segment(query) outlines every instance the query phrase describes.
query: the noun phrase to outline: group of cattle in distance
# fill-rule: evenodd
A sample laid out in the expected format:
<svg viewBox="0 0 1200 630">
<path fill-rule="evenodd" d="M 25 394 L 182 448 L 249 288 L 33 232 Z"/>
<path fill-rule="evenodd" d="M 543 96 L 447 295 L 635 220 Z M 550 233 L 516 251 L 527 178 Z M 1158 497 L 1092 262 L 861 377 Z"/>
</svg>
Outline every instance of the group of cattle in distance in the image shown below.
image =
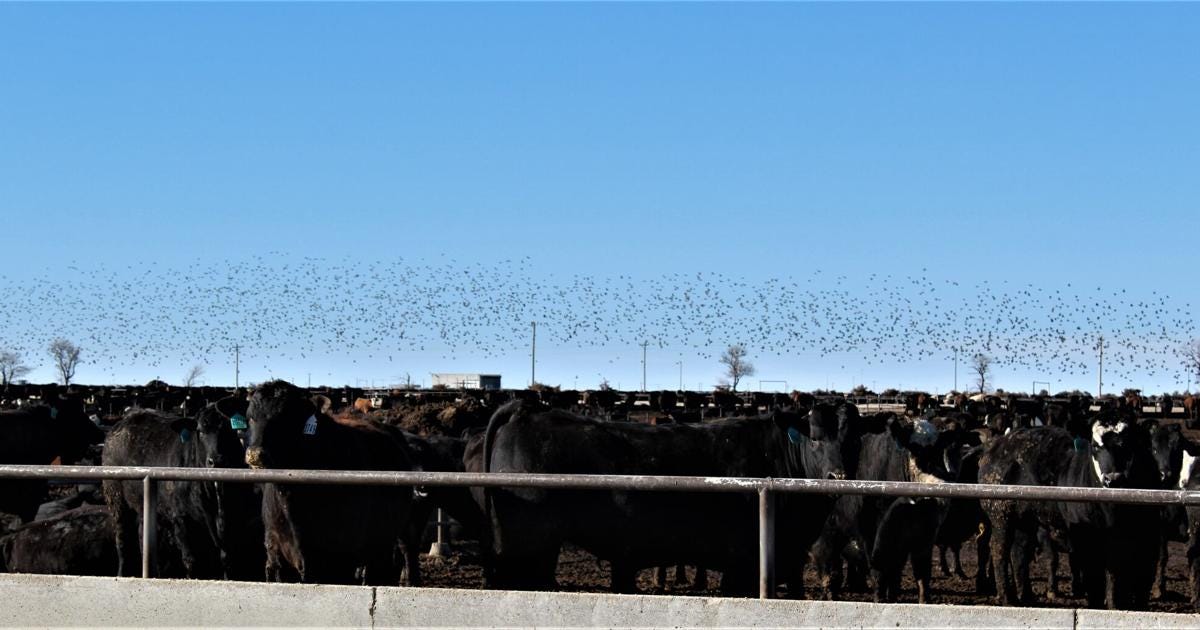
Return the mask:
<svg viewBox="0 0 1200 630">
<path fill-rule="evenodd" d="M 861 414 L 855 405 L 797 393 L 769 412 L 688 423 L 645 424 L 607 421 L 523 398 L 498 406 L 485 427 L 457 437 L 421 437 L 352 413 L 332 414 L 332 401 L 280 380 L 208 404 L 189 416 L 132 408 L 105 436 L 76 400 L 59 396 L 0 414 L 1 463 L 40 464 L 77 461 L 103 440 L 102 464 L 118 466 L 240 467 L 289 469 L 651 475 L 872 480 L 1200 490 L 1200 447 L 1188 441 L 1177 424 L 1139 416 L 1141 404 L 1094 405 L 1092 400 L 985 400 L 950 408 L 914 397 L 908 413 Z M 421 584 L 418 550 L 432 510 L 441 507 L 482 543 L 487 587 L 553 590 L 560 548 L 568 542 L 610 562 L 612 590 L 632 593 L 639 570 L 685 564 L 719 572 L 721 592 L 736 596 L 757 592 L 757 498 L 744 494 L 219 483 L 160 482 L 155 576 L 374 585 Z M 979 554 L 975 588 L 1010 606 L 1034 601 L 1028 571 L 1035 552 L 1068 563 L 1072 595 L 1095 607 L 1138 609 L 1163 590 L 1167 539 L 1188 542 L 1193 603 L 1200 607 L 1200 510 L 1102 504 L 926 499 L 788 494 L 776 498 L 777 580 L 796 593 L 811 562 L 824 597 L 837 600 L 845 590 L 873 589 L 876 601 L 896 601 L 904 568 L 911 567 L 920 603 L 930 601 L 935 548 L 943 570 L 963 574 L 958 553 L 973 538 Z M 63 505 L 45 520 L 33 520 L 46 491 L 45 481 L 0 481 L 0 509 L 28 523 L 0 540 L 0 550 L 8 571 L 101 574 L 109 561 L 121 576 L 140 574 L 141 482 L 105 481 L 102 490 L 105 507 Z M 1048 597 L 1062 593 L 1054 570 Z"/>
</svg>

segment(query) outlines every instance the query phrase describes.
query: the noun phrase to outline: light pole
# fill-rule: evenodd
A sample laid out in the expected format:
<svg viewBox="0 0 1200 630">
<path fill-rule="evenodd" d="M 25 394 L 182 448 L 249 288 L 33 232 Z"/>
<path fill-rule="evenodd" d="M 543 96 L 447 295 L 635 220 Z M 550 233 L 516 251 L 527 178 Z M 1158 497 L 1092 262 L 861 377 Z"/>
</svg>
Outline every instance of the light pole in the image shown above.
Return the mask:
<svg viewBox="0 0 1200 630">
<path fill-rule="evenodd" d="M 675 363 L 679 366 L 679 390 L 682 391 L 683 389 L 683 363 L 681 359 Z"/>
<path fill-rule="evenodd" d="M 957 392 L 958 390 L 957 372 L 958 366 L 958 350 L 957 346 L 954 350 L 954 391 Z"/>
<path fill-rule="evenodd" d="M 640 344 L 643 349 L 643 359 L 642 357 L 643 373 L 642 386 L 641 390 L 644 392 L 646 391 L 646 354 L 648 345 L 648 341 L 644 341 Z"/>
<path fill-rule="evenodd" d="M 532 330 L 531 353 L 531 379 L 530 384 L 531 386 L 536 383 L 536 321 L 531 322 Z"/>
</svg>

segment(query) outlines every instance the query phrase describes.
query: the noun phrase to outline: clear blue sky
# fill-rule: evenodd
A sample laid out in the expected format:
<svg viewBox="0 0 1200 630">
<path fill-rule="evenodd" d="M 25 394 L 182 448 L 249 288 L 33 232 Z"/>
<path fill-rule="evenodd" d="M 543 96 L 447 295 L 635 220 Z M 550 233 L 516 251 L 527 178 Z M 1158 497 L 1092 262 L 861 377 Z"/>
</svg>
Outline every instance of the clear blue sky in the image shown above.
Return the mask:
<svg viewBox="0 0 1200 630">
<path fill-rule="evenodd" d="M 128 319 L 160 316 L 136 306 L 162 278 L 190 270 L 221 271 L 259 256 L 278 266 L 311 256 L 349 267 L 405 261 L 499 270 L 524 257 L 523 283 L 578 274 L 603 284 L 625 275 L 651 284 L 668 274 L 721 273 L 756 284 L 790 276 L 871 304 L 872 273 L 975 286 L 984 281 L 1064 291 L 1068 283 L 1126 290 L 1138 299 L 1169 295 L 1173 312 L 1195 313 L 1184 294 L 1195 292 L 1200 184 L 1200 6 L 1181 4 L 452 4 L 96 4 L 0 4 L 0 240 L 10 293 L 36 283 L 104 291 L 86 272 L 105 268 L 105 283 L 133 284 Z M 40 381 L 52 377 L 40 348 L 48 331 L 92 340 L 93 361 L 79 369 L 83 382 L 175 380 L 194 359 L 165 341 L 153 365 L 107 345 L 122 344 L 122 324 L 79 299 L 71 303 L 10 301 L 0 344 L 26 349 Z M 329 343 L 303 357 L 261 342 L 246 377 L 284 376 L 342 383 L 462 369 L 504 373 L 507 384 L 525 384 L 529 351 L 511 336 L 484 352 L 398 349 L 391 360 Z M 863 355 L 759 348 L 760 376 L 807 388 L 862 381 L 946 390 L 952 378 L 946 357 L 865 363 Z M 626 387 L 641 382 L 640 351 L 628 341 L 583 347 L 552 336 L 556 315 L 549 314 L 539 380 L 591 387 L 601 375 Z M 689 385 L 714 383 L 718 373 L 711 351 L 744 335 L 732 330 L 706 351 L 663 346 L 647 375 L 651 386 L 676 386 L 679 358 Z M 1015 367 L 996 370 L 997 385 L 1026 390 L 1032 378 L 1088 388 L 1095 378 Z M 1125 385 L 1175 389 L 1178 375 L 1137 371 L 1146 358 L 1131 351 Z M 210 382 L 232 381 L 224 358 L 207 355 Z M 1176 316 L 1169 321 L 1172 342 L 1196 335 Z M 1041 302 L 1031 302 L 1015 312 L 1044 316 Z M 527 326 L 527 312 L 505 324 Z M 1116 319 L 1098 325 L 1121 334 Z"/>
</svg>

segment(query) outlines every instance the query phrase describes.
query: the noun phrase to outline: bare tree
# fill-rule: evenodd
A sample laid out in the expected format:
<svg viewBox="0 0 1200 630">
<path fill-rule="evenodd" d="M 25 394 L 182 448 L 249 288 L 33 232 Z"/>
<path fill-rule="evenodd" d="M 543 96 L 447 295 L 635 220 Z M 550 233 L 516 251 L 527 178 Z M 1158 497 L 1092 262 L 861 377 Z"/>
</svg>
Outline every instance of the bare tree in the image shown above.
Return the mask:
<svg viewBox="0 0 1200 630">
<path fill-rule="evenodd" d="M 987 387 L 991 374 L 990 367 L 992 363 L 992 358 L 982 353 L 976 353 L 972 360 L 972 371 L 976 374 L 979 393 L 982 394 L 986 392 Z"/>
<path fill-rule="evenodd" d="M 0 352 L 0 386 L 6 387 L 13 382 L 31 372 L 32 368 L 25 364 L 20 353 L 15 351 L 6 350 Z"/>
<path fill-rule="evenodd" d="M 190 388 L 195 387 L 205 371 L 204 365 L 199 364 L 194 364 L 187 373 L 184 380 L 184 386 Z"/>
<path fill-rule="evenodd" d="M 746 360 L 747 352 L 741 344 L 736 344 L 729 347 L 719 358 L 719 362 L 727 367 L 725 375 L 729 381 L 731 391 L 737 392 L 737 387 L 742 378 L 752 376 L 755 372 L 754 366 Z"/>
<path fill-rule="evenodd" d="M 1194 382 L 1200 383 L 1200 339 L 1194 339 L 1189 343 L 1185 349 L 1185 357 L 1186 368 L 1189 374 L 1189 378 L 1194 380 Z M 1190 382 L 1188 388 L 1190 390 Z"/>
<path fill-rule="evenodd" d="M 70 341 L 62 338 L 57 338 L 49 345 L 49 350 L 63 385 L 68 386 L 73 377 L 80 359 L 81 348 Z"/>
</svg>

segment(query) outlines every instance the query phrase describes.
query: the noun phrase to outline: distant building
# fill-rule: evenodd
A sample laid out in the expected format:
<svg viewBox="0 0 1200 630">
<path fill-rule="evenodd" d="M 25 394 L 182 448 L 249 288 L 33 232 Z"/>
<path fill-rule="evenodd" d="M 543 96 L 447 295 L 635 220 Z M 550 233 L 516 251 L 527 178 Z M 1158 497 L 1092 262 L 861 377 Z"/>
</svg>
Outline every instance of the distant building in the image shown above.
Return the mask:
<svg viewBox="0 0 1200 630">
<path fill-rule="evenodd" d="M 501 376 L 493 374 L 461 373 L 432 373 L 432 387 L 443 386 L 452 389 L 475 389 L 496 390 L 501 389 Z"/>
</svg>

